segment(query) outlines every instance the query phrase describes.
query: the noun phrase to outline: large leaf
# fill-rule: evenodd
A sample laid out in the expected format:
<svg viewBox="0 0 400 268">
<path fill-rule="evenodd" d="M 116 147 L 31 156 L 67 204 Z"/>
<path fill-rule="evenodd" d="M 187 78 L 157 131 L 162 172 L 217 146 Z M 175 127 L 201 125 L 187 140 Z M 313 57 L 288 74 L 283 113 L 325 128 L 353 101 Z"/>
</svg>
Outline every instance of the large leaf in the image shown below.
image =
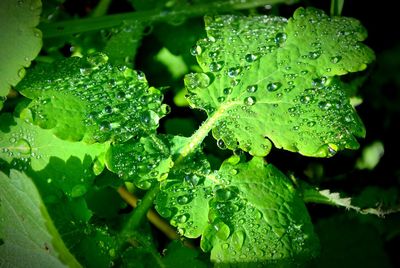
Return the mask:
<svg viewBox="0 0 400 268">
<path fill-rule="evenodd" d="M 189 185 L 185 177 L 174 177 L 162 190 L 156 201 L 156 209 L 164 216 L 170 219 L 171 224 L 178 227 L 179 232 L 188 237 L 197 237 L 202 235 L 201 246 L 203 250 L 207 251 L 211 250 L 211 260 L 219 264 L 240 263 L 247 265 L 279 263 L 284 266 L 289 266 L 297 262 L 304 262 L 316 256 L 318 252 L 318 241 L 313 232 L 312 225 L 304 204 L 288 180 L 281 172 L 271 165 L 267 165 L 262 158 L 255 157 L 249 162 L 240 162 L 239 156 L 234 156 L 223 163 L 219 171 L 213 173 L 199 172 L 194 169 L 186 177 L 197 176 L 196 183 Z"/>
<path fill-rule="evenodd" d="M 240 148 L 256 156 L 264 156 L 270 151 L 272 142 L 276 147 L 297 152 L 309 156 L 323 157 L 330 156 L 340 149 L 358 147 L 356 136 L 361 137 L 365 135 L 364 127 L 350 103 L 345 91 L 347 86 L 341 82 L 338 76 L 366 69 L 366 64 L 374 60 L 374 53 L 360 41 L 365 39 L 367 33 L 357 20 L 343 17 L 328 17 L 320 10 L 299 8 L 289 21 L 279 17 L 267 16 L 244 17 L 240 16 L 226 16 L 206 17 L 206 27 L 208 38 L 199 41 L 193 51 L 203 71 L 202 73 L 188 74 L 184 80 L 190 93 L 188 97 L 191 106 L 205 110 L 213 123 L 213 136 L 230 149 Z"/>
<path fill-rule="evenodd" d="M 100 144 L 86 144 L 82 142 L 72 142 L 62 140 L 53 135 L 51 130 L 44 130 L 39 127 L 26 122 L 18 118 L 14 118 L 9 114 L 4 114 L 0 116 L 0 158 L 11 164 L 15 169 L 24 170 L 30 168 L 35 172 L 42 171 L 40 179 L 46 183 L 56 184 L 63 192 L 72 197 L 76 197 L 84 194 L 95 177 L 92 170 L 94 160 L 99 164 L 103 162 L 102 157 L 108 149 L 108 143 Z M 101 171 L 101 169 L 95 172 Z"/>
<path fill-rule="evenodd" d="M 80 267 L 80 265 L 67 249 L 52 222 L 37 190 L 31 179 L 24 174 L 15 170 L 11 170 L 9 177 L 0 171 L 0 263 L 2 267 Z"/>
<path fill-rule="evenodd" d="M 49 66 L 40 66 L 28 74 L 24 80 L 19 84 L 18 88 L 24 96 L 33 99 L 27 108 L 23 111 L 21 116 L 30 120 L 45 129 L 52 129 L 57 136 L 63 139 L 78 141 L 82 140 L 90 143 L 111 140 L 122 142 L 134 137 L 134 138 L 154 133 L 160 119 L 167 111 L 166 106 L 160 104 L 164 97 L 159 90 L 149 87 L 143 73 L 137 72 L 123 66 L 119 67 L 114 67 L 107 63 L 108 57 L 103 54 L 96 54 L 86 58 L 79 58 L 75 57 L 56 62 Z"/>
<path fill-rule="evenodd" d="M 41 11 L 41 0 L 2 0 L 0 3 L 0 39 L 2 43 L 0 53 L 0 107 L 1 105 L 1 97 L 6 96 L 9 91 L 10 86 L 14 86 L 24 77 L 25 71 L 24 67 L 28 67 L 33 59 L 37 56 L 42 45 L 41 32 L 35 28 L 38 25 Z"/>
</svg>

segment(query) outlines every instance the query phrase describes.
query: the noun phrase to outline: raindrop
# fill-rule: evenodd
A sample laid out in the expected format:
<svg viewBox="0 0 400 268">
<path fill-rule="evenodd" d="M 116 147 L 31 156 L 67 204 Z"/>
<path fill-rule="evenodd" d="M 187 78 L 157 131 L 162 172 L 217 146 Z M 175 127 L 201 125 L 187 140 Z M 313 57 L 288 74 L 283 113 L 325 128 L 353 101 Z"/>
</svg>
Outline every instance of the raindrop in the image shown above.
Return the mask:
<svg viewBox="0 0 400 268">
<path fill-rule="evenodd" d="M 340 56 L 333 56 L 335 57 L 331 57 L 330 60 L 331 62 L 335 64 L 339 62 L 341 62 L 339 61 L 343 58 Z"/>
<path fill-rule="evenodd" d="M 184 214 L 182 215 L 181 215 L 177 217 L 177 221 L 180 223 L 184 223 L 188 220 L 189 216 L 190 215 Z"/>
<path fill-rule="evenodd" d="M 311 100 L 311 97 L 306 95 L 307 96 L 301 96 L 300 98 L 300 102 L 304 104 L 308 104 Z"/>
<path fill-rule="evenodd" d="M 325 77 L 319 77 L 321 78 L 317 78 L 313 79 L 312 84 L 312 86 L 319 88 L 323 88 L 321 87 L 325 86 L 326 81 L 327 83 L 327 78 Z"/>
<path fill-rule="evenodd" d="M 21 139 L 17 141 L 14 146 L 15 150 L 19 152 L 18 153 L 26 155 L 31 154 L 31 150 L 32 150 L 31 146 L 27 140 L 25 139 Z"/>
<path fill-rule="evenodd" d="M 244 100 L 244 104 L 248 106 L 251 106 L 255 104 L 256 102 L 256 98 L 253 96 L 248 96 L 250 97 L 246 97 Z"/>
<path fill-rule="evenodd" d="M 253 54 L 248 54 L 244 56 L 246 57 L 245 58 L 246 62 L 250 63 L 255 61 L 259 58 L 255 55 Z"/>
<path fill-rule="evenodd" d="M 190 73 L 192 74 L 188 74 L 185 78 L 185 83 L 188 87 L 193 89 L 198 87 L 201 88 L 205 88 L 209 86 L 211 82 L 211 80 L 209 76 L 205 73 Z"/>
<path fill-rule="evenodd" d="M 104 109 L 104 113 L 110 114 L 110 112 L 111 114 L 113 110 L 111 106 L 105 106 Z"/>
<path fill-rule="evenodd" d="M 241 70 L 241 67 L 232 67 L 228 69 L 227 73 L 229 77 L 233 78 L 240 74 Z"/>
<path fill-rule="evenodd" d="M 286 40 L 287 39 L 287 35 L 284 33 L 278 33 L 275 37 L 275 39 L 274 40 L 277 45 L 277 46 L 281 46 Z"/>
<path fill-rule="evenodd" d="M 221 70 L 223 68 L 224 62 L 220 61 L 221 62 L 214 62 L 210 63 L 209 68 L 211 72 L 217 72 Z"/>
<path fill-rule="evenodd" d="M 218 102 L 219 102 L 221 103 L 225 101 L 225 97 L 221 96 L 217 98 Z"/>
<path fill-rule="evenodd" d="M 232 92 L 232 88 L 224 88 L 223 91 L 224 94 L 227 95 L 231 94 Z"/>
<path fill-rule="evenodd" d="M 110 123 L 106 121 L 102 121 L 99 125 L 100 130 L 106 132 L 111 130 L 111 125 Z"/>
<path fill-rule="evenodd" d="M 316 59 L 320 57 L 322 53 L 319 49 L 318 51 L 314 51 L 310 52 L 309 51 L 308 58 L 312 59 Z"/>
<path fill-rule="evenodd" d="M 184 195 L 183 196 L 179 196 L 177 199 L 177 203 L 181 205 L 183 205 L 187 204 L 190 200 L 188 196 Z"/>
<path fill-rule="evenodd" d="M 307 126 L 312 127 L 317 123 L 314 121 L 308 121 L 307 124 Z"/>
<path fill-rule="evenodd" d="M 267 90 L 271 92 L 278 90 L 282 85 L 280 82 L 276 82 L 272 83 L 269 83 L 267 86 Z"/>
<path fill-rule="evenodd" d="M 322 110 L 326 110 L 331 109 L 329 108 L 333 105 L 331 103 L 323 101 L 322 101 L 318 103 L 318 107 Z"/>
<path fill-rule="evenodd" d="M 218 139 L 217 141 L 217 145 L 220 149 L 225 150 L 226 148 L 226 146 L 223 140 L 222 139 Z"/>
<path fill-rule="evenodd" d="M 197 45 L 196 45 L 192 47 L 191 46 L 190 53 L 192 56 L 196 56 L 201 55 L 202 51 L 202 50 L 201 46 Z"/>
<path fill-rule="evenodd" d="M 251 93 L 255 93 L 257 90 L 258 86 L 256 85 L 249 85 L 247 88 L 247 92 Z"/>
</svg>

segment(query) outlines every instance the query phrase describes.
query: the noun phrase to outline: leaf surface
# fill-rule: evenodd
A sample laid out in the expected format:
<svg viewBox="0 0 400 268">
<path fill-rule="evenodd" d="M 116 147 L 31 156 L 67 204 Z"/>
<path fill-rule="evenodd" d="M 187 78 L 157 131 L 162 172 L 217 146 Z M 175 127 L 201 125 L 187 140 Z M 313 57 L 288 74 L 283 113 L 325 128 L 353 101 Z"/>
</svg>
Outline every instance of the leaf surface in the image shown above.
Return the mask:
<svg viewBox="0 0 400 268">
<path fill-rule="evenodd" d="M 2 102 L 1 97 L 6 96 L 11 86 L 15 86 L 25 75 L 25 71 L 24 67 L 30 66 L 31 61 L 36 57 L 40 50 L 42 45 L 42 34 L 36 27 L 39 22 L 41 10 L 41 0 L 28 0 L 24 1 L 12 0 L 2 0 L 0 3 L 0 39 L 2 43 L 0 53 L 0 103 Z"/>
<path fill-rule="evenodd" d="M 1 134 L 0 139 L 0 157 L 16 169 L 23 170 L 30 168 L 36 172 L 42 171 L 40 180 L 57 185 L 61 189 L 69 196 L 76 197 L 84 194 L 95 177 L 93 170 L 93 164 L 95 161 L 101 165 L 102 157 L 109 147 L 109 143 L 99 144 L 86 144 L 82 142 L 73 142 L 61 140 L 54 135 L 51 130 L 46 130 L 26 122 L 18 118 L 14 118 L 9 114 L 2 114 L 0 117 L 1 124 L 0 129 Z"/>
<path fill-rule="evenodd" d="M 0 262 L 2 266 L 9 267 L 81 267 L 80 265 L 67 249 L 48 214 L 44 204 L 32 180 L 24 174 L 15 170 L 11 170 L 9 177 L 0 171 L 0 242 Z"/>
<path fill-rule="evenodd" d="M 107 63 L 108 57 L 103 54 L 96 54 L 86 58 L 80 58 L 74 57 L 59 61 L 49 66 L 40 66 L 28 74 L 18 87 L 22 94 L 32 100 L 29 106 L 23 111 L 21 116 L 30 120 L 35 124 L 46 129 L 52 129 L 57 136 L 63 139 L 76 141 L 82 140 L 89 143 L 102 142 L 109 140 L 120 142 L 154 133 L 160 119 L 166 112 L 166 106 L 161 104 L 163 96 L 159 90 L 149 87 L 143 73 L 134 71 L 124 66 L 114 67 Z M 44 75 L 48 79 L 43 79 Z"/>
<path fill-rule="evenodd" d="M 162 216 L 169 218 L 172 225 L 177 226 L 181 234 L 194 238 L 202 235 L 201 242 L 202 249 L 206 251 L 211 250 L 211 260 L 219 264 L 242 263 L 249 265 L 256 264 L 278 263 L 282 265 L 292 265 L 293 261 L 304 262 L 316 256 L 318 249 L 318 241 L 313 231 L 311 222 L 303 202 L 288 180 L 281 172 L 271 165 L 265 164 L 262 158 L 255 157 L 249 162 L 240 162 L 240 157 L 234 156 L 223 163 L 219 171 L 212 173 L 204 171 L 188 173 L 188 176 L 197 176 L 197 183 L 189 186 L 182 175 L 173 177 L 177 182 L 171 181 L 163 188 L 156 201 L 156 208 Z"/>
<path fill-rule="evenodd" d="M 184 80 L 189 92 L 188 99 L 192 107 L 203 109 L 214 122 L 212 135 L 231 150 L 239 148 L 256 156 L 264 156 L 269 152 L 273 143 L 276 147 L 300 153 L 307 156 L 324 157 L 331 156 L 341 149 L 359 147 L 356 138 L 366 135 L 363 125 L 350 103 L 346 91 L 346 85 L 340 81 L 339 76 L 365 69 L 367 64 L 374 59 L 374 54 L 368 47 L 360 42 L 366 38 L 366 31 L 356 19 L 341 17 L 329 17 L 319 10 L 299 8 L 289 21 L 281 17 L 265 16 L 244 17 L 238 16 L 226 16 L 206 17 L 206 28 L 208 38 L 199 40 L 192 54 L 196 55 L 203 72 L 187 75 Z"/>
</svg>

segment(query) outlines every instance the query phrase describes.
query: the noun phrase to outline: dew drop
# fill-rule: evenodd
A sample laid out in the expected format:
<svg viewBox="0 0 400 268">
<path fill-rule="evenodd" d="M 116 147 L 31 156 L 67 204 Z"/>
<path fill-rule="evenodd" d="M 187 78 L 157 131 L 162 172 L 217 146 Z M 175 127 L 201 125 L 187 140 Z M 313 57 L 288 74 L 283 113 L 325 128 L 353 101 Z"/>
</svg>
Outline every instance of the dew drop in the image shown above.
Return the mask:
<svg viewBox="0 0 400 268">
<path fill-rule="evenodd" d="M 255 55 L 253 54 L 248 54 L 244 56 L 246 57 L 245 58 L 246 62 L 250 63 L 255 61 L 259 58 Z"/>
<path fill-rule="evenodd" d="M 307 96 L 301 96 L 300 98 L 300 102 L 303 104 L 307 104 L 311 101 L 311 97 L 306 95 Z"/>
<path fill-rule="evenodd" d="M 314 60 L 315 59 L 319 58 L 321 56 L 322 52 L 319 50 L 315 51 L 309 52 L 308 57 L 309 58 Z"/>
<path fill-rule="evenodd" d="M 221 96 L 217 98 L 218 102 L 219 102 L 221 103 L 225 101 L 225 97 Z"/>
<path fill-rule="evenodd" d="M 223 91 L 224 94 L 227 95 L 231 94 L 232 92 L 232 88 L 224 88 Z"/>
<path fill-rule="evenodd" d="M 15 150 L 19 153 L 25 155 L 30 155 L 32 150 L 30 143 L 25 139 L 21 139 L 17 141 L 16 142 L 14 146 Z"/>
<path fill-rule="evenodd" d="M 183 196 L 179 196 L 177 199 L 177 203 L 181 205 L 183 205 L 187 204 L 190 200 L 188 196 L 184 195 Z"/>
<path fill-rule="evenodd" d="M 244 104 L 248 106 L 251 106 L 255 104 L 256 102 L 256 98 L 253 96 L 248 96 L 250 97 L 246 97 L 244 100 Z"/>
<path fill-rule="evenodd" d="M 278 90 L 282 85 L 280 82 L 276 82 L 272 83 L 269 83 L 267 86 L 267 90 L 271 92 Z"/>
<path fill-rule="evenodd" d="M 217 145 L 220 149 L 225 150 L 226 148 L 226 146 L 223 140 L 222 139 L 218 139 L 217 141 Z"/>
<path fill-rule="evenodd" d="M 249 85 L 247 88 L 247 92 L 251 93 L 255 93 L 257 91 L 258 87 L 257 85 Z"/>
<path fill-rule="evenodd" d="M 223 67 L 224 63 L 221 61 L 219 62 L 214 62 L 210 63 L 209 68 L 211 72 L 216 72 L 220 71 Z"/>
<path fill-rule="evenodd" d="M 316 122 L 314 121 L 308 121 L 307 124 L 308 127 L 312 127 L 315 126 Z"/>
<path fill-rule="evenodd" d="M 341 61 L 342 57 L 340 56 L 333 56 L 335 57 L 331 57 L 330 60 L 331 62 L 335 64 Z"/>
<path fill-rule="evenodd" d="M 287 35 L 286 34 L 281 32 L 282 33 L 278 33 L 275 37 L 274 40 L 277 46 L 281 46 L 286 40 L 287 39 Z"/>
<path fill-rule="evenodd" d="M 211 82 L 210 76 L 205 73 L 191 73 L 186 76 L 184 80 L 185 80 L 185 83 L 188 87 L 193 89 L 198 87 L 199 88 L 205 88 L 209 86 Z"/>
<path fill-rule="evenodd" d="M 239 75 L 241 71 L 241 67 L 232 67 L 228 69 L 227 73 L 229 77 L 233 78 Z"/>
<path fill-rule="evenodd" d="M 196 45 L 192 47 L 191 46 L 190 53 L 192 56 L 196 56 L 201 55 L 202 51 L 202 50 L 201 46 L 197 45 Z"/>
<path fill-rule="evenodd" d="M 322 110 L 327 110 L 331 108 L 332 104 L 328 102 L 322 101 L 318 103 L 318 107 Z"/>
<path fill-rule="evenodd" d="M 99 125 L 100 130 L 106 132 L 110 131 L 111 129 L 111 125 L 110 123 L 106 121 L 102 121 Z"/>
</svg>

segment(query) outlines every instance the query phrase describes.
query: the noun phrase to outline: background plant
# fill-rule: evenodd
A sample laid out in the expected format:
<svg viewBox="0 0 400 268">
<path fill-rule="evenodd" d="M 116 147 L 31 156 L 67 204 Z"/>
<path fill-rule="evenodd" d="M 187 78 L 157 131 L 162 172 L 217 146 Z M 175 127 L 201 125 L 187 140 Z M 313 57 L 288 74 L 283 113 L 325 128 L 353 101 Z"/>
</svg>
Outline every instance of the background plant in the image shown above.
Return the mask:
<svg viewBox="0 0 400 268">
<path fill-rule="evenodd" d="M 366 31 L 357 20 L 340 16 L 329 17 L 318 9 L 279 5 L 279 1 L 145 1 L 133 1 L 117 4 L 106 1 L 76 5 L 71 2 L 48 1 L 41 7 L 40 1 L 5 1 L 1 3 L 2 39 L 6 40 L 1 57 L 1 93 L 4 105 L 1 116 L 1 190 L 0 255 L 3 264 L 14 266 L 112 266 L 177 267 L 190 264 L 196 266 L 223 265 L 239 266 L 268 265 L 284 266 L 340 263 L 391 266 L 382 245 L 386 240 L 386 248 L 398 240 L 398 214 L 392 214 L 383 221 L 373 216 L 361 216 L 358 212 L 382 215 L 397 210 L 398 192 L 390 181 L 378 188 L 348 181 L 361 175 L 374 176 L 386 147 L 380 138 L 368 140 L 361 153 L 339 150 L 359 148 L 355 137 L 364 137 L 365 129 L 353 107 L 387 85 L 391 72 L 381 71 L 395 63 L 371 70 L 366 68 L 375 58 L 371 49 L 361 43 L 366 37 Z M 329 217 L 313 206 L 308 206 L 316 226 L 312 224 L 304 202 L 342 206 L 355 211 Z M 396 98 L 389 101 L 377 93 L 378 101 L 370 110 L 387 109 L 389 130 L 391 117 L 396 114 Z M 343 1 L 331 1 L 331 15 L 340 15 Z M 359 92 L 364 87 L 368 72 L 375 72 L 367 93 Z M 334 191 L 344 191 L 357 197 L 350 201 Z M 303 157 L 330 157 L 339 153 L 329 161 Z M 183 241 L 169 243 L 160 230 L 169 238 Z M 273 145 L 299 154 L 273 149 Z M 391 176 L 396 177 L 396 169 L 389 169 Z M 336 237 L 352 237 L 345 242 Z M 269 163 L 276 164 L 286 175 Z M 34 66 L 25 70 L 34 59 Z M 360 251 L 353 250 L 355 242 Z M 149 209 L 154 206 L 158 214 Z M 341 259 L 342 254 L 352 255 Z"/>
</svg>

